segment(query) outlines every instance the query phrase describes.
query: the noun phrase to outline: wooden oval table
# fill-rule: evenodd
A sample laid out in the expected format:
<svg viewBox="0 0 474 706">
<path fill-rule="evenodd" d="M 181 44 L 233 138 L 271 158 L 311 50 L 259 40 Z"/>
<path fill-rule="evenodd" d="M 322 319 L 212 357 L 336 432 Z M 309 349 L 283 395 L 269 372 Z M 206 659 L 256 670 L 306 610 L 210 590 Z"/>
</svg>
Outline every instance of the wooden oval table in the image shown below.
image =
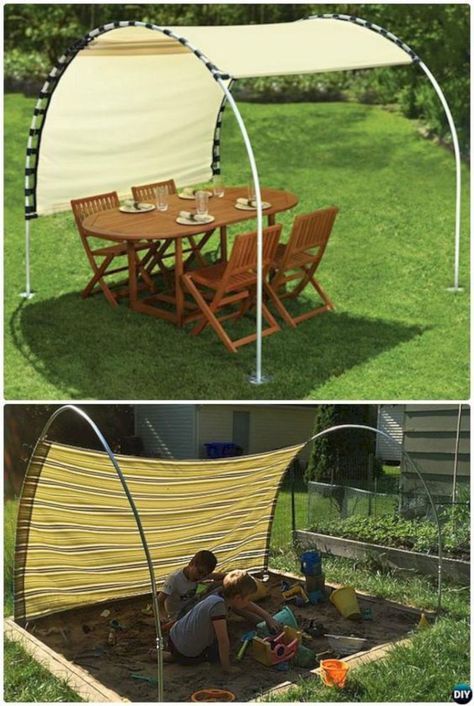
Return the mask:
<svg viewBox="0 0 474 706">
<path fill-rule="evenodd" d="M 168 320 L 179 326 L 183 325 L 185 305 L 184 294 L 181 280 L 184 270 L 182 240 L 190 236 L 203 235 L 201 242 L 193 249 L 197 255 L 216 228 L 220 228 L 221 258 L 227 260 L 227 226 L 252 219 L 256 220 L 256 210 L 239 210 L 235 205 L 237 197 L 247 197 L 247 189 L 243 187 L 227 188 L 223 197 L 212 196 L 209 200 L 209 213 L 215 220 L 208 224 L 180 225 L 176 221 L 180 211 L 195 211 L 195 201 L 183 199 L 175 194 L 169 196 L 168 209 L 163 212 L 157 210 L 139 213 L 123 213 L 117 209 L 99 212 L 85 218 L 83 224 L 89 234 L 107 240 L 127 244 L 129 277 L 129 306 L 134 310 Z M 174 292 L 170 294 L 155 294 L 140 300 L 138 296 L 135 245 L 137 241 L 150 241 L 150 243 L 173 241 L 175 254 L 174 271 Z M 262 212 L 271 226 L 274 222 L 276 214 L 293 208 L 298 202 L 298 198 L 295 194 L 278 189 L 262 188 L 262 199 L 272 205 Z M 170 311 L 156 305 L 160 300 L 173 304 L 175 311 Z M 255 224 L 246 229 L 255 229 Z"/>
</svg>

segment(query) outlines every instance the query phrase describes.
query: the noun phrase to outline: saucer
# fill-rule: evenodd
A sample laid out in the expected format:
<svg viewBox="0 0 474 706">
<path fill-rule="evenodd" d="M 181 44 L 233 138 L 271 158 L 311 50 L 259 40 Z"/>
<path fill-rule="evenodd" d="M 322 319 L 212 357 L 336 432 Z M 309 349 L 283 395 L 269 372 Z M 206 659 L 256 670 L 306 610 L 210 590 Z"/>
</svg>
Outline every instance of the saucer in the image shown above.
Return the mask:
<svg viewBox="0 0 474 706">
<path fill-rule="evenodd" d="M 238 209 L 241 210 L 256 211 L 257 207 L 238 203 L 237 202 L 233 205 Z M 271 207 L 271 203 L 263 201 L 262 204 L 262 209 L 267 209 Z"/>
<path fill-rule="evenodd" d="M 178 198 L 188 200 L 195 200 L 196 197 L 195 194 L 189 194 L 181 192 L 179 193 L 178 194 Z M 213 196 L 213 193 L 210 191 L 202 190 L 207 194 L 209 198 Z M 199 189 L 195 191 L 200 191 Z"/>
<path fill-rule="evenodd" d="M 119 211 L 126 213 L 142 213 L 151 211 L 155 209 L 155 205 L 148 203 L 138 203 L 138 207 L 132 206 L 120 206 Z"/>
<path fill-rule="evenodd" d="M 215 217 L 211 215 L 205 216 L 207 217 L 202 217 L 198 220 L 192 220 L 179 216 L 176 218 L 176 222 L 183 225 L 205 225 L 210 223 L 214 221 Z"/>
</svg>

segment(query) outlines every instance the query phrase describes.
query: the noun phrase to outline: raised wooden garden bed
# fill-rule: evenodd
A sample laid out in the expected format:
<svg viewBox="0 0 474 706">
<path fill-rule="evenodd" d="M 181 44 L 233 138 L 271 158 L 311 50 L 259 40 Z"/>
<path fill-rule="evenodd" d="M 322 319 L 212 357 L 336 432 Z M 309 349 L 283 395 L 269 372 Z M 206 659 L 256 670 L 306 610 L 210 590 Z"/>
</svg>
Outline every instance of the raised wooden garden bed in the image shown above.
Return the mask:
<svg viewBox="0 0 474 706">
<path fill-rule="evenodd" d="M 436 576 L 438 572 L 438 559 L 436 555 L 422 553 L 379 545 L 350 539 L 332 536 L 304 530 L 298 530 L 295 534 L 295 538 L 301 548 L 308 549 L 315 549 L 326 554 L 349 558 L 366 560 L 375 558 L 388 567 L 409 571 L 416 571 L 424 574 Z M 468 584 L 470 580 L 470 562 L 458 559 L 443 558 L 442 563 L 443 573 L 459 583 Z"/>
<path fill-rule="evenodd" d="M 151 661 L 147 653 L 155 643 L 154 622 L 146 607 L 150 599 L 148 595 L 138 598 L 106 603 L 56 614 L 35 621 L 23 629 L 11 619 L 5 620 L 5 633 L 8 638 L 21 643 L 30 654 L 54 674 L 67 681 L 70 687 L 86 700 L 97 702 L 115 702 L 119 701 L 156 702 L 156 685 L 130 677 L 132 673 L 156 678 L 156 662 Z M 188 702 L 194 691 L 211 687 L 228 689 L 234 693 L 237 701 L 254 701 L 283 691 L 302 678 L 319 678 L 318 662 L 310 670 L 289 664 L 289 671 L 282 672 L 256 662 L 247 649 L 238 675 L 225 676 L 218 665 L 207 663 L 190 666 L 164 664 L 164 701 Z M 357 621 L 343 619 L 330 601 L 298 608 L 290 604 L 299 624 L 305 619 L 315 618 L 323 624 L 327 633 L 367 638 L 366 651 L 344 658 L 353 666 L 383 658 L 394 645 L 405 642 L 419 621 L 419 610 L 359 592 L 358 598 L 361 609 L 371 608 L 373 619 Z M 261 604 L 271 613 L 276 613 L 282 606 L 281 579 L 303 580 L 294 574 L 271 572 L 269 582 L 271 593 Z M 236 655 L 241 644 L 241 636 L 249 627 L 235 616 L 229 622 L 232 655 Z M 304 644 L 318 654 L 325 653 L 323 658 L 340 656 L 330 651 L 327 637 L 305 639 Z M 108 645 L 109 622 L 116 618 L 125 629 L 117 632 L 116 645 Z M 106 619 L 100 615 L 106 607 L 111 613 Z"/>
</svg>

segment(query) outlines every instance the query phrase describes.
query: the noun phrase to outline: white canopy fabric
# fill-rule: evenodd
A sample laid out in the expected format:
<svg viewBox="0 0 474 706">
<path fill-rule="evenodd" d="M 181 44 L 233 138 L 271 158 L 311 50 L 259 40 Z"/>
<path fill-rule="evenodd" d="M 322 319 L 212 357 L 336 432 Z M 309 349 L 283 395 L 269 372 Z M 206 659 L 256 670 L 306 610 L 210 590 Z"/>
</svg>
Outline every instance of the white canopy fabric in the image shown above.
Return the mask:
<svg viewBox="0 0 474 706">
<path fill-rule="evenodd" d="M 218 69 L 236 78 L 331 71 L 410 63 L 411 59 L 403 49 L 376 32 L 368 32 L 365 26 L 328 19 L 316 18 L 297 22 L 261 25 L 227 26 L 189 26 L 169 27 L 175 36 L 187 38 L 188 42 L 207 56 Z M 190 51 L 172 37 L 158 33 L 154 36 L 147 28 L 127 27 L 100 36 L 85 50 L 89 56 L 146 55 L 170 55 Z"/>
<path fill-rule="evenodd" d="M 221 88 L 211 77 L 206 66 L 184 47 L 172 53 L 163 53 L 154 50 L 170 40 L 160 34 L 139 26 L 116 30 L 100 37 L 79 53 L 66 70 L 52 97 L 42 135 L 37 177 L 37 210 L 39 215 L 70 209 L 70 199 L 115 190 L 122 196 L 130 194 L 130 187 L 173 177 L 179 186 L 208 180 L 212 172 L 212 150 L 216 119 L 223 96 Z"/>
<path fill-rule="evenodd" d="M 41 145 L 36 178 L 36 213 L 42 215 L 70 209 L 70 199 L 113 190 L 123 196 L 129 194 L 131 186 L 173 177 L 179 186 L 207 180 L 218 167 L 213 161 L 214 132 L 223 94 L 203 61 L 199 61 L 190 48 L 171 37 L 143 26 L 125 26 L 100 34 L 78 52 L 61 77 L 51 97 L 41 136 Z M 216 68 L 234 78 L 332 71 L 411 63 L 412 59 L 406 51 L 381 35 L 357 24 L 335 20 L 312 19 L 298 22 L 267 25 L 170 28 L 172 32 L 206 55 Z"/>
</svg>

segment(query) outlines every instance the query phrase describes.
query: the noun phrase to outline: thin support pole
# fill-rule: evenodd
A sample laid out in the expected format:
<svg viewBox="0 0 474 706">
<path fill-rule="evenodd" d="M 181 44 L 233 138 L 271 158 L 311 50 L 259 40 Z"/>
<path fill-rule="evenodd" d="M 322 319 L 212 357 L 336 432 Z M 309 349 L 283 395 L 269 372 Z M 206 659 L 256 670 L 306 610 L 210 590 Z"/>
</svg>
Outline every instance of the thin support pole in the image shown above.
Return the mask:
<svg viewBox="0 0 474 706">
<path fill-rule="evenodd" d="M 115 456 L 105 438 L 93 420 L 81 409 L 73 405 L 67 404 L 56 410 L 50 417 L 46 423 L 35 447 L 34 454 L 38 446 L 45 438 L 54 420 L 61 414 L 66 411 L 71 411 L 77 414 L 85 420 L 93 430 L 97 436 L 115 469 L 118 475 L 124 491 L 133 513 L 144 551 L 148 567 L 152 597 L 152 601 L 154 612 L 156 634 L 158 695 L 158 701 L 163 703 L 163 639 L 161 629 L 154 568 L 140 517 L 134 501 L 125 479 Z"/>
<path fill-rule="evenodd" d="M 295 474 L 294 470 L 295 462 L 295 458 L 291 464 L 290 471 L 291 495 L 291 511 L 292 533 L 292 541 L 294 542 L 295 538 L 296 526 L 296 521 L 295 498 Z"/>
<path fill-rule="evenodd" d="M 456 171 L 456 194 L 455 217 L 455 237 L 454 260 L 454 275 L 453 286 L 448 289 L 453 292 L 462 291 L 462 289 L 459 285 L 460 236 L 461 210 L 461 158 L 459 144 L 456 129 L 451 111 L 439 84 L 433 75 L 424 63 L 420 62 L 420 66 L 428 77 L 434 88 L 443 106 L 447 118 L 451 133 L 453 144 L 455 157 Z"/>
<path fill-rule="evenodd" d="M 25 291 L 20 294 L 21 298 L 29 299 L 33 297 L 34 295 L 31 290 L 30 277 L 30 219 L 25 220 L 25 260 L 26 278 L 26 282 Z"/>
<path fill-rule="evenodd" d="M 257 295 L 256 318 L 256 372 L 248 379 L 252 383 L 258 385 L 268 381 L 268 379 L 262 373 L 262 314 L 263 292 L 263 274 L 262 270 L 263 260 L 263 225 L 262 202 L 258 172 L 252 146 L 242 117 L 234 99 L 223 79 L 216 75 L 217 81 L 223 90 L 232 109 L 242 134 L 248 157 L 250 164 L 255 192 L 257 216 Z"/>
<path fill-rule="evenodd" d="M 452 504 L 456 503 L 456 490 L 457 482 L 458 462 L 460 435 L 462 412 L 462 404 L 459 404 L 458 411 L 457 425 L 456 432 L 455 449 L 453 469 L 453 476 L 452 499 Z"/>
</svg>

